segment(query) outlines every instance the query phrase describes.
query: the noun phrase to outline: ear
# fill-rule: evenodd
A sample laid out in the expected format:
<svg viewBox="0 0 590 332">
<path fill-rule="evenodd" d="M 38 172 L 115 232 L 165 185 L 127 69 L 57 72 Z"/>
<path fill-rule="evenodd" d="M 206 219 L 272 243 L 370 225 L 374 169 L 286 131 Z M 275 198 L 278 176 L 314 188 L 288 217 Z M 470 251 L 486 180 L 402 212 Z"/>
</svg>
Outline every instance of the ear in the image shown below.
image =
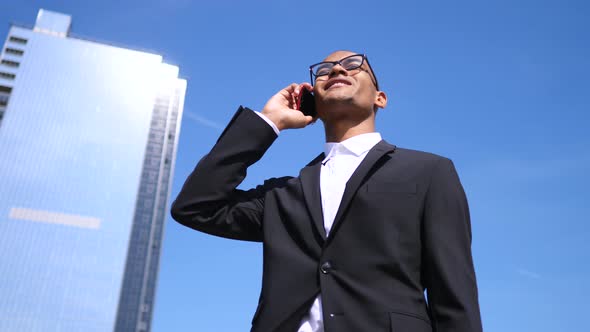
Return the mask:
<svg viewBox="0 0 590 332">
<path fill-rule="evenodd" d="M 385 92 L 381 91 L 377 91 L 374 103 L 374 106 L 377 108 L 385 108 L 387 105 L 387 96 Z"/>
</svg>

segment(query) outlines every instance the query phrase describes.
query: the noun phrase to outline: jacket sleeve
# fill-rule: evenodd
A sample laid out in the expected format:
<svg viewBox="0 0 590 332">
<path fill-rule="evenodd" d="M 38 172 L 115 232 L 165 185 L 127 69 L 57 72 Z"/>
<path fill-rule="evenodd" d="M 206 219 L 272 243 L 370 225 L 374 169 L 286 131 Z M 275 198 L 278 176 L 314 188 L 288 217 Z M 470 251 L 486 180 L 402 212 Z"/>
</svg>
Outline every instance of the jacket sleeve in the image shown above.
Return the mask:
<svg viewBox="0 0 590 332">
<path fill-rule="evenodd" d="M 438 161 L 434 167 L 425 200 L 423 226 L 423 280 L 427 289 L 427 295 L 433 322 L 438 332 L 477 332 L 482 330 L 475 273 L 471 253 L 471 231 L 469 211 L 466 197 L 453 163 L 444 157 Z"/>
<path fill-rule="evenodd" d="M 253 241 L 262 241 L 262 217 L 265 193 L 285 182 L 286 178 L 268 180 L 262 185 L 247 191 L 236 189 L 246 176 L 247 167 L 259 160 L 278 136 L 269 125 L 252 111 L 246 108 L 240 107 L 210 152 L 201 159 L 194 170 L 186 180 L 180 192 L 172 205 L 171 212 L 173 218 L 180 223 L 190 228 L 214 235 L 234 239 Z"/>
</svg>

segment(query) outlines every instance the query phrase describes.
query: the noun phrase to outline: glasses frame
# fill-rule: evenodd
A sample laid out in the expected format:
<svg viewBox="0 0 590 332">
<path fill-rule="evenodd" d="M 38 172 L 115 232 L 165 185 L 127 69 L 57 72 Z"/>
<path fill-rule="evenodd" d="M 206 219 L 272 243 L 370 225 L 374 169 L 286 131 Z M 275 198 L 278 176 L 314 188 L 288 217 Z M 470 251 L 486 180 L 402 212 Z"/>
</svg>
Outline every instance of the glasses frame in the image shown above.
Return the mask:
<svg viewBox="0 0 590 332">
<path fill-rule="evenodd" d="M 357 67 L 348 70 L 343 67 L 346 71 L 350 71 L 358 69 L 362 71 L 368 72 L 370 71 L 372 81 L 374 84 L 377 90 L 379 90 L 379 87 L 376 76 L 369 62 L 369 60 L 366 54 L 352 54 L 341 59 L 337 61 L 325 61 L 314 64 L 309 67 L 311 85 L 313 86 L 315 81 L 319 77 L 326 76 L 330 73 L 323 75 L 316 75 L 314 72 L 314 68 L 320 65 L 325 64 L 332 64 L 330 72 L 334 66 L 338 65 L 342 66 L 341 62 L 349 58 L 356 56 L 361 56 L 362 58 L 361 64 Z M 365 62 L 368 64 L 369 70 L 364 69 L 362 67 Z"/>
</svg>

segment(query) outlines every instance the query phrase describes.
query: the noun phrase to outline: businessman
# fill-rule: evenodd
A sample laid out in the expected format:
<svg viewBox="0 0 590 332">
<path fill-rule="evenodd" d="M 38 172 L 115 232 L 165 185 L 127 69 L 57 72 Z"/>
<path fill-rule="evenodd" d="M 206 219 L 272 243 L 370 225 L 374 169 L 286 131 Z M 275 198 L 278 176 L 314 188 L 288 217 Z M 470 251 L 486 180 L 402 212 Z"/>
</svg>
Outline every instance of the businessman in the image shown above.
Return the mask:
<svg viewBox="0 0 590 332">
<path fill-rule="evenodd" d="M 376 112 L 387 105 L 387 95 L 379 89 L 378 81 L 365 55 L 347 51 L 337 51 L 310 68 L 318 119 L 324 123 L 326 141 L 323 152 L 300 171 L 297 177 L 273 178 L 250 190 L 236 189 L 245 177 L 248 167 L 259 160 L 283 130 L 306 127 L 316 119 L 295 109 L 297 97 L 309 84 L 291 84 L 270 98 L 260 113 L 240 107 L 210 152 L 202 158 L 187 180 L 171 208 L 174 219 L 191 228 L 217 236 L 263 243 L 263 280 L 259 304 L 252 321 L 252 331 L 319 332 L 365 332 L 385 331 L 408 332 L 477 332 L 482 331 L 475 275 L 471 252 L 471 230 L 467 200 L 451 160 L 433 154 L 400 148 L 386 142 L 375 130 Z"/>
</svg>

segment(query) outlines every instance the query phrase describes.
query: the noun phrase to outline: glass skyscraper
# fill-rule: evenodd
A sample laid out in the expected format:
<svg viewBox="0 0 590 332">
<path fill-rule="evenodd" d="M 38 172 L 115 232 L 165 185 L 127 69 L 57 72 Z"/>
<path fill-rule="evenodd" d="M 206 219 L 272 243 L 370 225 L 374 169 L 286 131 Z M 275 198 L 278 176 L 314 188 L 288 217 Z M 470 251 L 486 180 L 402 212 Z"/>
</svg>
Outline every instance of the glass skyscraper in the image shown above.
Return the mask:
<svg viewBox="0 0 590 332">
<path fill-rule="evenodd" d="M 75 37 L 70 32 L 71 16 L 40 9 L 34 28 L 11 25 L 0 58 L 0 331 L 150 331 L 162 237 L 186 87 L 186 81 L 178 78 L 178 68 L 164 63 L 161 56 Z"/>
</svg>

